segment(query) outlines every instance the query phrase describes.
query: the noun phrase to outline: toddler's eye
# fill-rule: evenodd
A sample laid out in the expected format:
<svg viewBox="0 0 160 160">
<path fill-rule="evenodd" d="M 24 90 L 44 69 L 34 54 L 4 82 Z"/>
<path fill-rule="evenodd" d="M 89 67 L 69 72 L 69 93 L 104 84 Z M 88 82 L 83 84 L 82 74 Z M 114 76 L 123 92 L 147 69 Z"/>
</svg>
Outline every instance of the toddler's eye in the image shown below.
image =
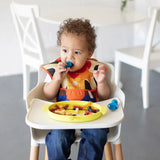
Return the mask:
<svg viewBox="0 0 160 160">
<path fill-rule="evenodd" d="M 64 51 L 62 52 L 67 53 L 67 50 L 65 49 L 62 50 Z"/>
<path fill-rule="evenodd" d="M 75 51 L 75 54 L 80 54 L 80 52 L 79 51 Z"/>
</svg>

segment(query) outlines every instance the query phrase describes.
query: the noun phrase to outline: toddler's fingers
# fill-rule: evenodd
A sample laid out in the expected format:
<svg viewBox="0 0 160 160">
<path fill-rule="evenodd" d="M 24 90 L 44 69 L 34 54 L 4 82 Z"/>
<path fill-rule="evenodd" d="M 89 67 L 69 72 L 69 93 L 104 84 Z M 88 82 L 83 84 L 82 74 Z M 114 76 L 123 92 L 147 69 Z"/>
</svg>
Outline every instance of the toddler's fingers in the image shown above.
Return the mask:
<svg viewBox="0 0 160 160">
<path fill-rule="evenodd" d="M 98 66 L 98 70 L 106 70 L 106 65 L 103 64 Z"/>
<path fill-rule="evenodd" d="M 57 70 L 58 68 L 59 72 L 65 72 L 66 70 L 66 68 L 65 68 L 63 63 L 61 62 L 59 62 L 58 65 Z"/>
<path fill-rule="evenodd" d="M 95 75 L 97 75 L 99 71 L 98 70 L 94 70 L 93 73 Z"/>
<path fill-rule="evenodd" d="M 58 65 L 58 67 L 64 67 L 65 65 L 61 62 L 59 62 Z"/>
<path fill-rule="evenodd" d="M 70 69 L 70 67 L 66 68 L 63 68 L 65 69 L 61 72 L 63 73 L 67 73 Z"/>
<path fill-rule="evenodd" d="M 101 74 L 105 74 L 105 70 L 100 70 L 99 73 Z"/>
</svg>

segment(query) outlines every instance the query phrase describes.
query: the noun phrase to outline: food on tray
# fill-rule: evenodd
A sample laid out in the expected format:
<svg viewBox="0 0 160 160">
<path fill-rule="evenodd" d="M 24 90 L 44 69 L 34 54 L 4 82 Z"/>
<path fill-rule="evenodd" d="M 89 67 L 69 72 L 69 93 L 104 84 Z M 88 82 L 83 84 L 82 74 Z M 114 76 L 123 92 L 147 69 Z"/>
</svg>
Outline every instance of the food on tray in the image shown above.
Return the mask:
<svg viewBox="0 0 160 160">
<path fill-rule="evenodd" d="M 101 106 L 97 103 L 90 102 L 84 101 L 62 101 L 51 104 L 45 104 L 42 109 L 42 112 L 48 111 L 48 117 L 50 118 L 58 121 L 69 122 L 73 123 L 74 122 L 84 122 L 91 121 L 97 119 L 103 115 L 107 112 L 107 107 L 105 106 Z"/>
<path fill-rule="evenodd" d="M 100 110 L 96 108 L 91 106 L 92 104 L 92 102 L 88 102 L 87 104 L 83 105 L 73 105 L 69 107 L 69 105 L 68 104 L 64 105 L 57 105 L 57 104 L 53 107 L 55 108 L 50 108 L 49 110 L 54 113 L 62 115 L 74 116 L 87 115 L 93 114 L 98 112 Z M 74 113 L 73 111 L 74 109 Z"/>
</svg>

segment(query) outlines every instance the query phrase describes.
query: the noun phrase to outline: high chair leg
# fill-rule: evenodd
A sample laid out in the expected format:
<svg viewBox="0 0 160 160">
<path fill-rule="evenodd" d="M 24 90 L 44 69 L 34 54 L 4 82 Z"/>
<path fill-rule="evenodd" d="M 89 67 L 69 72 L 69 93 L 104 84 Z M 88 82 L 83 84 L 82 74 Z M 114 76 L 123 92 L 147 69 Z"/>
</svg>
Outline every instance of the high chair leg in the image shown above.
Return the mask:
<svg viewBox="0 0 160 160">
<path fill-rule="evenodd" d="M 48 156 L 47 147 L 45 145 L 45 160 L 48 160 Z"/>
<path fill-rule="evenodd" d="M 123 160 L 122 148 L 121 144 L 113 144 L 114 155 L 114 159 L 117 160 Z"/>
<path fill-rule="evenodd" d="M 109 142 L 108 141 L 105 145 L 104 149 L 105 153 L 106 160 L 113 160 L 112 151 L 111 143 Z"/>
<path fill-rule="evenodd" d="M 38 160 L 39 158 L 39 146 L 31 146 L 30 155 L 30 160 Z"/>
</svg>

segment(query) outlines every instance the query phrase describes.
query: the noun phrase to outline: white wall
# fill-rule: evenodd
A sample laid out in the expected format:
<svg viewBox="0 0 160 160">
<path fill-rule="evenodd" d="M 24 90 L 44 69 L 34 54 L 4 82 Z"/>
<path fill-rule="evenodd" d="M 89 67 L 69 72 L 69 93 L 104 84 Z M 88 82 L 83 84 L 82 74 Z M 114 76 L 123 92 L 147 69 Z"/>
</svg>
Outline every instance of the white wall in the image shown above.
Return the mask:
<svg viewBox="0 0 160 160">
<path fill-rule="evenodd" d="M 0 0 L 0 13 L 1 11 L 0 18 L 0 76 L 6 75 L 17 74 L 22 73 L 22 66 L 21 55 L 19 46 L 12 19 L 10 12 L 9 5 L 11 2 L 11 0 Z M 139 23 L 135 25 L 129 24 L 131 25 L 118 25 L 116 26 L 112 25 L 101 29 L 100 34 L 102 38 L 102 42 L 101 47 L 102 52 L 98 54 L 101 55 L 99 60 L 112 61 L 114 56 L 114 48 L 133 46 L 131 45 L 136 44 L 143 43 L 145 39 L 146 31 L 146 27 L 145 23 Z M 50 10 L 48 9 L 53 10 L 54 7 L 59 6 L 65 6 L 70 5 L 70 1 L 74 2 L 72 6 L 77 5 L 77 1 L 81 5 L 86 4 L 86 6 L 91 4 L 97 5 L 101 2 L 110 1 L 108 0 L 87 0 L 91 2 L 87 3 L 86 0 L 75 1 L 71 0 L 18 0 L 14 0 L 23 3 L 28 4 L 32 3 L 40 5 L 40 11 L 43 12 Z M 50 29 L 47 29 L 46 35 L 43 39 L 47 39 L 49 44 L 56 43 L 56 38 L 55 34 L 57 28 L 50 27 Z M 146 12 L 146 6 L 143 5 L 143 2 L 151 3 L 151 0 L 136 0 L 127 4 L 130 6 L 136 6 L 138 10 L 142 11 L 142 7 L 144 12 Z M 113 0 L 109 2 L 109 6 L 115 6 L 120 5 L 120 0 Z M 159 0 L 154 0 L 152 3 L 157 4 Z M 109 54 L 113 55 L 113 56 L 109 57 Z M 45 8 L 42 7 L 45 6 Z"/>
<path fill-rule="evenodd" d="M 0 75 L 4 75 L 18 73 L 21 71 L 21 60 L 19 57 L 20 54 L 19 49 L 18 43 L 14 33 L 14 30 L 11 17 L 9 10 L 9 5 L 10 1 L 8 0 L 1 0 L 0 3 L 0 13 L 1 11 L 0 18 Z M 17 57 L 19 58 L 16 58 Z"/>
</svg>

